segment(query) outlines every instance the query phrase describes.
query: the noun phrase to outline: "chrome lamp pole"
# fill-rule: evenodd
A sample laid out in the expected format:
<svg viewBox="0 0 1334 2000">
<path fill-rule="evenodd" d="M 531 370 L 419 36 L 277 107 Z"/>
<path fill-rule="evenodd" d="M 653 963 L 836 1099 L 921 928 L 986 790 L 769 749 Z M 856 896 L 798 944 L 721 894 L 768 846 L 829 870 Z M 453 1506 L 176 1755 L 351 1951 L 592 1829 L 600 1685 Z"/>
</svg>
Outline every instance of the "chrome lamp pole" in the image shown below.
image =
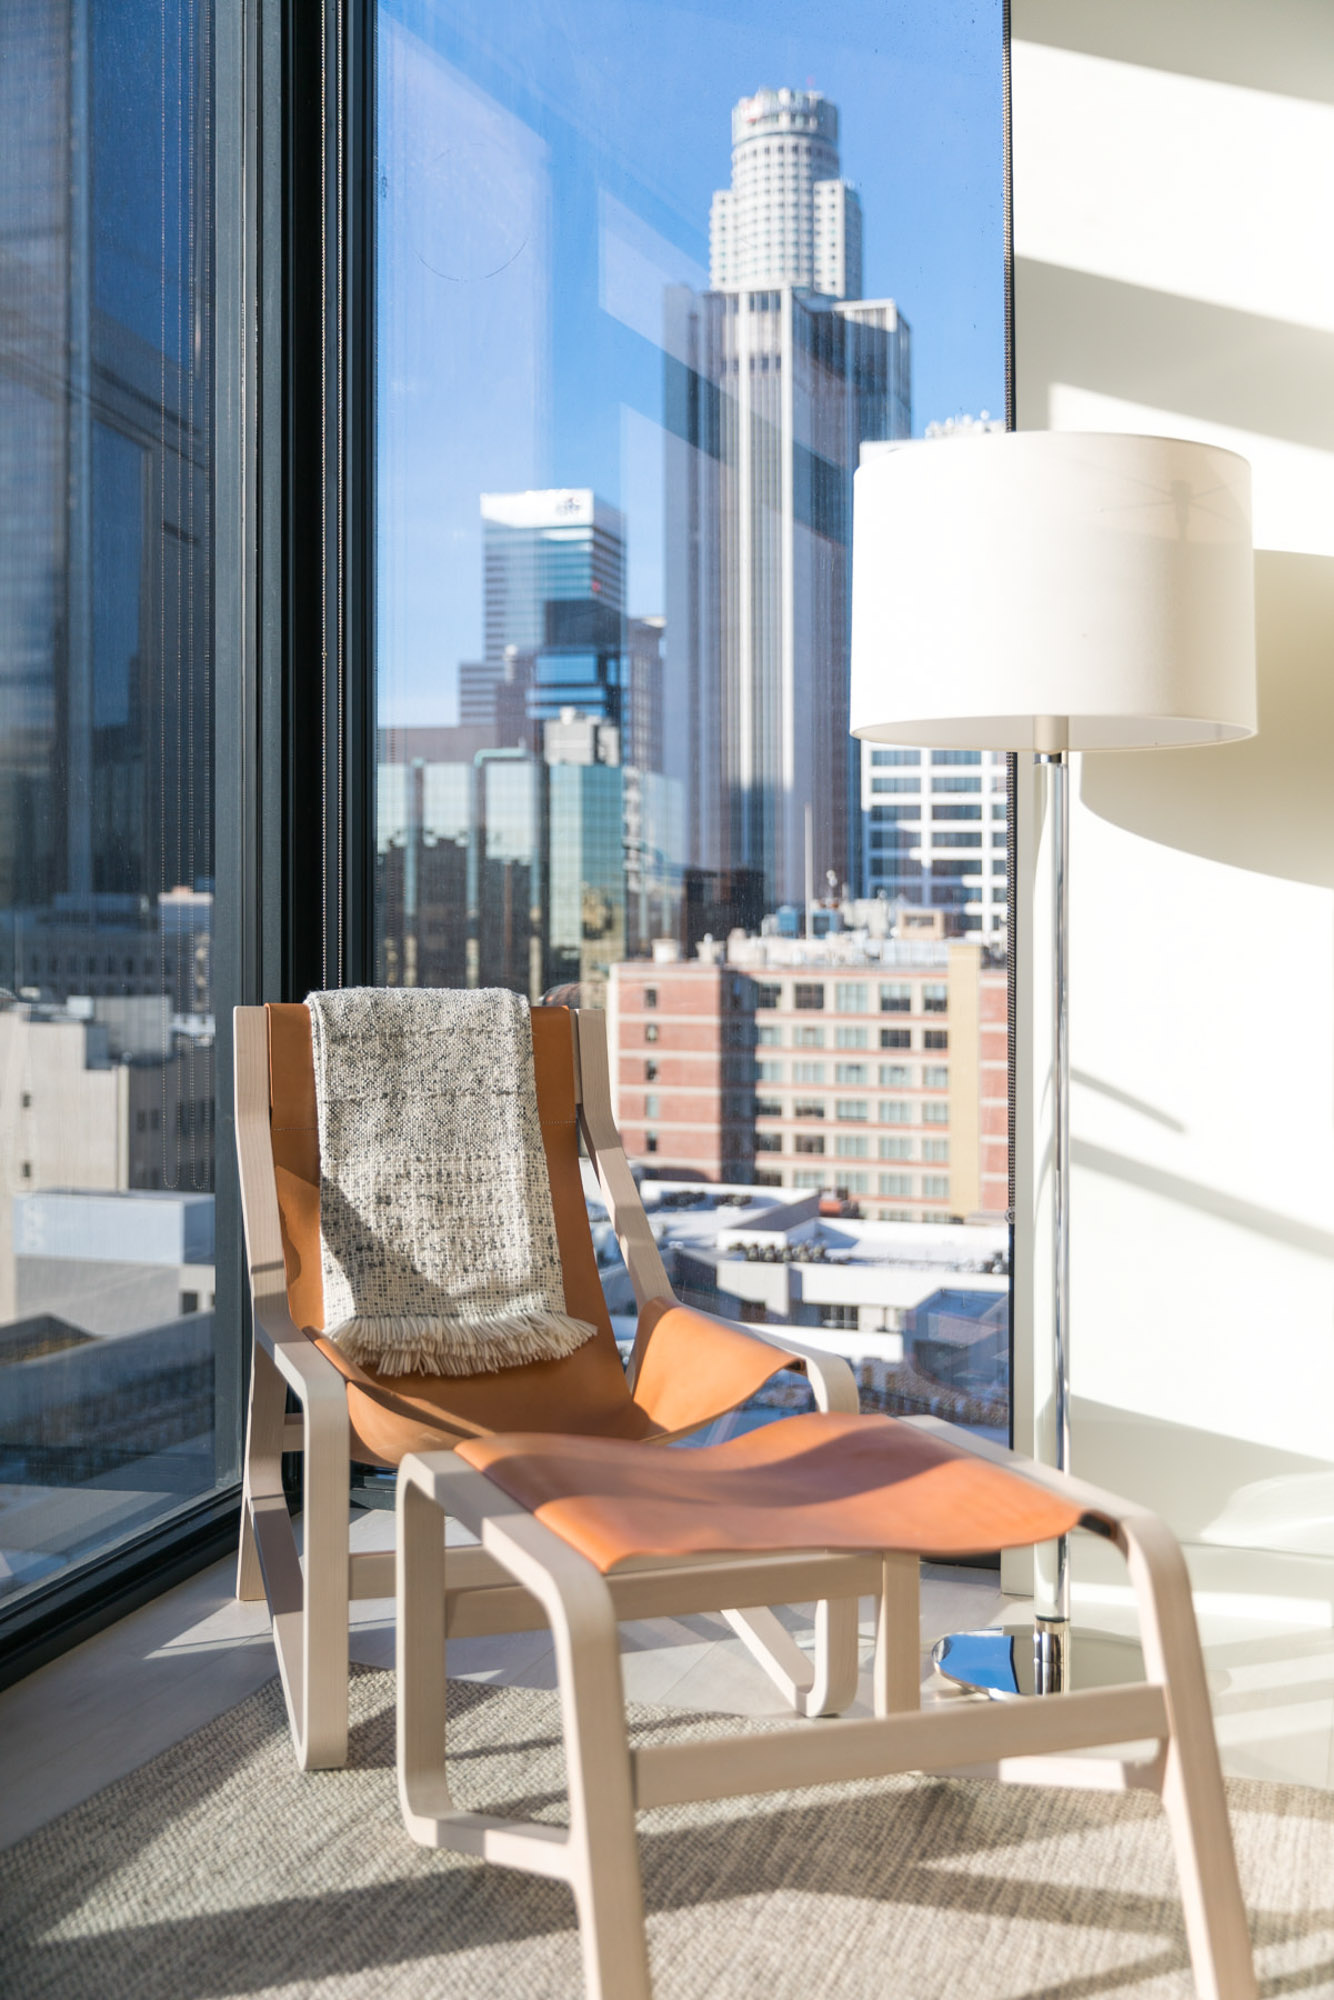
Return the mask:
<svg viewBox="0 0 1334 2000">
<path fill-rule="evenodd" d="M 1070 1273 L 1069 1209 L 1070 1171 L 1068 949 L 1069 929 L 1069 760 L 1067 751 L 1038 752 L 1037 762 L 1047 768 L 1050 790 L 1052 876 L 1051 887 L 1052 921 L 1052 1326 L 1056 1469 L 1065 1473 L 1071 1466 L 1069 1315 Z M 1064 1692 L 1070 1684 L 1070 1626 L 1071 1604 L 1068 1536 L 1057 1541 L 1053 1610 L 1035 1615 L 1033 1642 L 1033 1683 L 1035 1693 Z"/>
</svg>

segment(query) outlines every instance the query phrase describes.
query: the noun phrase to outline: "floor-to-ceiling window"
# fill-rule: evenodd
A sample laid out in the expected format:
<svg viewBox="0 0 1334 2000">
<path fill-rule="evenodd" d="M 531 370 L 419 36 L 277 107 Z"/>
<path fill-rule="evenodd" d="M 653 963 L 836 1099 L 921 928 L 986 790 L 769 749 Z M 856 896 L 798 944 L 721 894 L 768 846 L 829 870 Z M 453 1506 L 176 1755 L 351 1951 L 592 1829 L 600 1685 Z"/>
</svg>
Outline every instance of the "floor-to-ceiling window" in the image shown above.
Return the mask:
<svg viewBox="0 0 1334 2000">
<path fill-rule="evenodd" d="M 1002 19 L 999 1 L 802 6 L 743 0 L 693 10 L 649 0 L 563 9 L 457 0 L 378 0 L 376 48 L 376 978 L 393 985 L 504 985 L 607 1008 L 616 1111 L 679 1290 L 728 1315 L 800 1325 L 855 1359 L 869 1404 L 941 1412 L 1004 1435 L 1008 1422 L 1007 794 L 1004 757 L 861 748 L 847 733 L 852 478 L 861 454 L 903 444 L 944 451 L 959 432 L 1005 422 Z M 613 1311 L 631 1305 L 609 1230 L 598 1228 Z"/>
<path fill-rule="evenodd" d="M 215 21 L 211 0 L 9 0 L 0 10 L 0 1615 L 235 1479 L 238 1328 L 217 1333 L 215 1213 Z"/>
</svg>

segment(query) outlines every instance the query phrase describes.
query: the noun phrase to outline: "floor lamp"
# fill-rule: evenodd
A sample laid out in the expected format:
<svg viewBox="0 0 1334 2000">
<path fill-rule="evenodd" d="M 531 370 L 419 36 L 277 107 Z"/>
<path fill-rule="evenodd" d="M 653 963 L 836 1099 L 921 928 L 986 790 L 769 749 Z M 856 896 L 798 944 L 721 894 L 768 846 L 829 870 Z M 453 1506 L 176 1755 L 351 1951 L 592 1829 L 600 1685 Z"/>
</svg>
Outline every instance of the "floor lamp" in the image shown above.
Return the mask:
<svg viewBox="0 0 1334 2000">
<path fill-rule="evenodd" d="M 1223 743 L 1255 733 L 1256 705 L 1249 465 L 1228 450 L 1166 437 L 1023 431 L 865 449 L 854 487 L 851 725 L 859 739 L 926 749 L 1032 752 L 1047 771 L 1051 865 L 1051 1317 L 1055 1465 L 1070 1463 L 1068 912 L 1069 753 Z M 951 1677 L 1001 1693 L 1060 1691 L 1072 1684 L 1068 1551 L 1057 1549 L 1054 1587 L 1035 1620 L 1032 1683 L 1018 1667 L 1008 1634 L 958 1635 L 937 1651 Z M 950 1649 L 978 1664 L 950 1663 Z"/>
</svg>

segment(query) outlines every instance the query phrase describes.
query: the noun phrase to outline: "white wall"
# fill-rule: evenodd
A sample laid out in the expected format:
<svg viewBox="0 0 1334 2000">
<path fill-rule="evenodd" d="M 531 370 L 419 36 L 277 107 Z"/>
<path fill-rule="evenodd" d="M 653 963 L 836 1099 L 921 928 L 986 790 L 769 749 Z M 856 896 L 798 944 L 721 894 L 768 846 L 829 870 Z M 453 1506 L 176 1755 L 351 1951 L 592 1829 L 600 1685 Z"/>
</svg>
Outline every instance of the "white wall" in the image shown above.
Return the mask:
<svg viewBox="0 0 1334 2000">
<path fill-rule="evenodd" d="M 1334 1558 L 1334 46 L 1334 5 L 1307 0 L 1013 0 L 1013 105 L 1016 368 L 1019 427 L 1147 430 L 1223 442 L 1254 464 L 1261 736 L 1235 748 L 1085 758 L 1077 775 L 1072 834 L 1073 1354 L 1076 1465 L 1088 1478 L 1157 1505 L 1193 1543 Z M 1044 968 L 1039 949 L 1024 960 L 1019 1121 L 1020 1214 L 1036 1221 L 1035 1248 L 1020 1247 L 1018 1326 L 1043 1334 Z M 1021 773 L 1021 936 L 1042 939 L 1042 798 L 1037 780 Z M 1020 1369 L 1016 1415 L 1041 1435 L 1043 1394 Z M 1329 1591 L 1334 1568 L 1311 1566 L 1311 1589 Z"/>
</svg>

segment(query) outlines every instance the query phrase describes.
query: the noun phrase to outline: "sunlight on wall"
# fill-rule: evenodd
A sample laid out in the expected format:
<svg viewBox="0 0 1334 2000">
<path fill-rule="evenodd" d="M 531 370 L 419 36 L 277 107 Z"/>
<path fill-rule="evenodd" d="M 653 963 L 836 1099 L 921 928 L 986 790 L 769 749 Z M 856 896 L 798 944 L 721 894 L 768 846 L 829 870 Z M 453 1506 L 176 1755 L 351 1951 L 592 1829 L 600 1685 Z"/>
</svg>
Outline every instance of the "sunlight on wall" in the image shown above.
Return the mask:
<svg viewBox="0 0 1334 2000">
<path fill-rule="evenodd" d="M 1193 39 L 1215 69 L 1247 75 L 1249 39 L 1271 89 L 1257 90 L 1152 65 L 1151 29 L 1138 9 L 1014 0 L 1013 84 L 1016 383 L 1020 427 L 1155 432 L 1227 445 L 1254 465 L 1261 737 L 1231 750 L 1084 758 L 1073 827 L 1072 1056 L 1075 1070 L 1072 1335 L 1076 1463 L 1083 1475 L 1159 1507 L 1190 1540 L 1334 1558 L 1329 1468 L 1334 1445 L 1334 818 L 1334 264 L 1328 253 L 1330 192 L 1334 187 L 1334 106 L 1302 97 L 1316 16 L 1283 0 L 1221 16 L 1204 0 L 1183 0 L 1174 14 L 1193 18 Z M 1035 1109 L 1028 1173 L 1043 1156 L 1041 1080 L 1030 1061 L 1019 1082 Z M 1104 54 L 1060 46 L 1064 24 L 1096 37 Z M 1043 1275 L 1037 1262 L 1026 1277 L 1041 1341 Z M 1032 894 L 1037 828 L 1031 825 L 1020 895 Z"/>
</svg>

